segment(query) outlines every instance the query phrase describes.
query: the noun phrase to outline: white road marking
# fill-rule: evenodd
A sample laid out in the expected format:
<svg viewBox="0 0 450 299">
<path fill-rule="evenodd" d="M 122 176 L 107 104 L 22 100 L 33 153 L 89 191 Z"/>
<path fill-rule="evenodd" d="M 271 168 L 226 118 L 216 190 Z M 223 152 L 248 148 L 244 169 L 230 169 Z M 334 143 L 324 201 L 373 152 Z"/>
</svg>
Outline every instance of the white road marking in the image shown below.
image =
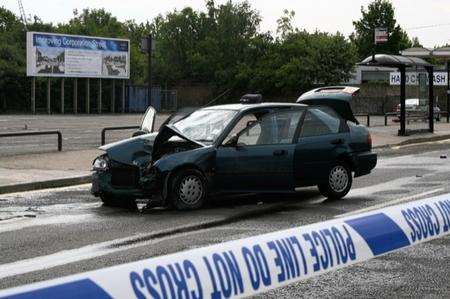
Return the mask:
<svg viewBox="0 0 450 299">
<path fill-rule="evenodd" d="M 131 245 L 117 246 L 119 244 L 130 241 L 135 241 L 148 235 L 140 234 L 125 238 L 118 239 L 92 244 L 78 248 L 60 251 L 52 254 L 17 261 L 12 263 L 0 264 L 0 279 L 31 272 L 43 270 L 72 263 L 90 259 L 114 253 L 152 244 L 154 245 L 169 239 L 183 237 L 199 233 L 199 230 L 190 232 L 168 236 L 157 239 L 133 243 Z M 202 230 L 200 231 L 203 232 L 214 229 L 214 228 Z"/>
<path fill-rule="evenodd" d="M 418 179 L 416 176 L 412 176 L 408 177 L 405 177 L 396 179 L 381 183 L 365 187 L 358 188 L 354 189 L 351 189 L 347 197 L 354 196 L 367 196 L 369 195 L 377 192 L 389 190 L 389 187 L 392 187 L 393 185 L 400 186 L 404 184 L 410 183 Z"/>
<path fill-rule="evenodd" d="M 342 214 L 334 216 L 334 218 L 339 218 L 343 217 L 362 213 L 378 209 L 408 201 L 421 198 L 422 197 L 436 193 L 441 192 L 445 190 L 445 188 L 437 188 L 439 189 L 435 189 L 421 193 L 401 198 L 385 202 L 379 204 L 364 208 L 352 211 Z"/>
<path fill-rule="evenodd" d="M 15 199 L 24 197 L 32 195 L 48 195 L 55 192 L 68 191 L 80 191 L 89 190 L 89 189 L 91 185 L 89 182 L 88 184 L 72 185 L 74 186 L 59 187 L 43 189 L 27 191 L 25 191 L 10 193 L 2 194 L 0 195 L 2 199 L 7 199 L 11 197 L 11 198 Z"/>
<path fill-rule="evenodd" d="M 81 215 L 64 215 L 51 217 L 39 218 L 33 218 L 23 217 L 19 215 L 17 217 L 1 221 L 0 232 L 1 233 L 19 230 L 26 228 L 47 225 L 68 224 L 79 223 L 83 222 L 84 223 L 94 218 L 94 215 L 90 214 L 83 214 Z"/>
</svg>

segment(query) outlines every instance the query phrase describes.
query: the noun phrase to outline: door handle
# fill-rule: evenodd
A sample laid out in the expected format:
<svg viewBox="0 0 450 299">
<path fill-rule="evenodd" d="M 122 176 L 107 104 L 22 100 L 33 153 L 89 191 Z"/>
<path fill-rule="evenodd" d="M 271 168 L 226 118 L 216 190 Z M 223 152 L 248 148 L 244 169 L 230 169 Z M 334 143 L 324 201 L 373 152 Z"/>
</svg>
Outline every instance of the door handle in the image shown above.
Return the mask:
<svg viewBox="0 0 450 299">
<path fill-rule="evenodd" d="M 273 153 L 274 156 L 282 156 L 287 154 L 287 151 L 285 150 L 281 150 L 281 149 L 279 150 L 275 150 Z"/>
<path fill-rule="evenodd" d="M 344 143 L 345 141 L 345 140 L 341 138 L 337 138 L 337 139 L 332 140 L 330 143 L 334 145 L 339 145 Z"/>
</svg>

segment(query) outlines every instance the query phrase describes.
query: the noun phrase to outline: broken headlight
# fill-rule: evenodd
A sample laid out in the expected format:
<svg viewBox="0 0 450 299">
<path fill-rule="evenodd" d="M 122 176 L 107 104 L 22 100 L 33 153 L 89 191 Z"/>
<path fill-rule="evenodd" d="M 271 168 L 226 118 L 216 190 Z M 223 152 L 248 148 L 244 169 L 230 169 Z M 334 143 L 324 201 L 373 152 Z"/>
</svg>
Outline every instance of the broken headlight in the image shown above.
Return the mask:
<svg viewBox="0 0 450 299">
<path fill-rule="evenodd" d="M 95 159 L 93 163 L 93 170 L 100 171 L 104 171 L 108 169 L 109 165 L 109 161 L 106 155 L 102 156 L 100 156 Z"/>
</svg>

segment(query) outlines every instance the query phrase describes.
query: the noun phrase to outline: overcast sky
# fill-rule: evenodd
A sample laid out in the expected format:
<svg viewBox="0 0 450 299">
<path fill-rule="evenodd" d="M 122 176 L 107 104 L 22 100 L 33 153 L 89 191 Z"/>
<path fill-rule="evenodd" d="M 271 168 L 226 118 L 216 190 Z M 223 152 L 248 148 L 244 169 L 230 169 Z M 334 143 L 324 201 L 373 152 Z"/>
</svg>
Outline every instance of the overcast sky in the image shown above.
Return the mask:
<svg viewBox="0 0 450 299">
<path fill-rule="evenodd" d="M 369 4 L 371 0 L 250 0 L 251 5 L 260 12 L 263 18 L 261 29 L 265 31 L 270 30 L 274 32 L 276 28 L 276 20 L 281 16 L 284 9 L 294 10 L 296 14 L 295 19 L 295 26 L 309 30 L 318 29 L 322 31 L 333 32 L 339 31 L 348 36 L 353 30 L 352 21 L 360 18 L 360 7 Z M 190 6 L 196 9 L 204 9 L 205 0 L 72 0 L 22 0 L 26 14 L 37 15 L 46 22 L 64 22 L 71 18 L 73 9 L 94 8 L 105 8 L 121 20 L 134 19 L 139 22 L 152 19 L 158 14 Z M 450 43 L 450 0 L 393 0 L 397 19 L 401 26 L 406 29 L 410 37 L 417 36 L 422 44 L 428 47 Z M 19 10 L 17 0 L 0 0 L 0 4 L 18 14 Z M 416 28 L 430 25 L 437 25 L 434 27 L 418 29 Z M 223 3 L 225 0 L 216 0 L 216 3 Z"/>
</svg>

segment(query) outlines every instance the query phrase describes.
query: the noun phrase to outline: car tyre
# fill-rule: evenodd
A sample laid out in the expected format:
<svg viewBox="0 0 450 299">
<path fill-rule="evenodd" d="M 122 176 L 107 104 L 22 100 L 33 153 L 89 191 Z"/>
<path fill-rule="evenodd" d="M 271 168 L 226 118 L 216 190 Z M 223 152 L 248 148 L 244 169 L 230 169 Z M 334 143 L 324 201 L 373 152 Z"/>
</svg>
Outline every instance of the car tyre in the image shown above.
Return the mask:
<svg viewBox="0 0 450 299">
<path fill-rule="evenodd" d="M 117 207 L 126 208 L 132 210 L 138 209 L 135 200 L 131 198 L 119 198 L 111 194 L 101 194 L 100 197 L 104 205 L 110 207 Z"/>
<path fill-rule="evenodd" d="M 178 210 L 193 210 L 201 208 L 205 204 L 207 196 L 207 188 L 206 179 L 200 171 L 193 169 L 187 169 L 179 171 L 175 174 L 172 181 L 171 188 L 169 196 L 169 200 L 171 205 Z"/>
<path fill-rule="evenodd" d="M 337 200 L 341 199 L 347 195 L 351 188 L 352 184 L 352 173 L 350 168 L 347 163 L 343 162 L 338 162 L 330 168 L 327 178 L 328 178 L 326 183 L 320 184 L 318 186 L 320 193 L 329 200 Z"/>
</svg>

